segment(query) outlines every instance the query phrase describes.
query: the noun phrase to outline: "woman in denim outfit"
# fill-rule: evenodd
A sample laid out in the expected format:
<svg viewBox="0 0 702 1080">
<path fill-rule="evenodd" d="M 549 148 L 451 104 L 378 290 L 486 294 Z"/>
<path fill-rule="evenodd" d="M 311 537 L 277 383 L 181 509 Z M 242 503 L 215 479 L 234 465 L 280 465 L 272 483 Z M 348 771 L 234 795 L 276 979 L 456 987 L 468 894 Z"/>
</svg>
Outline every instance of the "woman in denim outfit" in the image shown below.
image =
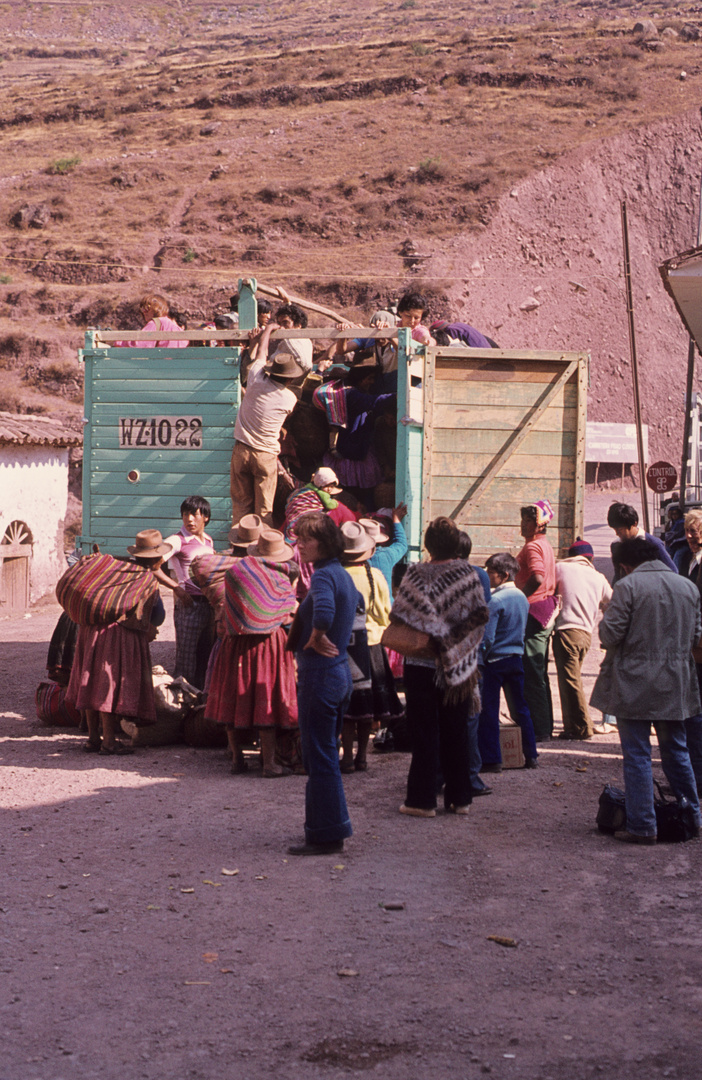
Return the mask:
<svg viewBox="0 0 702 1080">
<path fill-rule="evenodd" d="M 338 742 L 352 690 L 352 682 L 347 653 L 357 606 L 363 600 L 339 559 L 344 547 L 340 529 L 323 513 L 312 513 L 300 519 L 296 528 L 300 560 L 314 565 L 309 592 L 298 609 L 299 639 L 296 648 L 298 671 L 298 708 L 303 760 L 308 776 L 306 791 L 305 843 L 287 849 L 291 855 L 333 854 L 343 850 L 344 839 L 352 835 L 340 770 Z"/>
</svg>

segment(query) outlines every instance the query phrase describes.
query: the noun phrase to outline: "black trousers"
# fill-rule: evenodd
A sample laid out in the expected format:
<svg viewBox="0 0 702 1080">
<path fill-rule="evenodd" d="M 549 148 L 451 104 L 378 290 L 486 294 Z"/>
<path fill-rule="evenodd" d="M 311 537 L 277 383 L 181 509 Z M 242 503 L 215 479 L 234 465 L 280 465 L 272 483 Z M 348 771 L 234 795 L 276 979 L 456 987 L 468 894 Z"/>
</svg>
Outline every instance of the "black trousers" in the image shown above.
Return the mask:
<svg viewBox="0 0 702 1080">
<path fill-rule="evenodd" d="M 435 809 L 437 802 L 436 794 L 438 777 L 442 773 L 445 781 L 444 802 L 446 807 L 471 804 L 470 762 L 468 722 L 470 711 L 470 699 L 454 705 L 444 705 L 442 691 L 435 685 L 435 669 L 406 663 L 404 670 L 408 724 L 412 747 L 412 756 L 407 785 L 406 805 L 423 809 Z"/>
</svg>

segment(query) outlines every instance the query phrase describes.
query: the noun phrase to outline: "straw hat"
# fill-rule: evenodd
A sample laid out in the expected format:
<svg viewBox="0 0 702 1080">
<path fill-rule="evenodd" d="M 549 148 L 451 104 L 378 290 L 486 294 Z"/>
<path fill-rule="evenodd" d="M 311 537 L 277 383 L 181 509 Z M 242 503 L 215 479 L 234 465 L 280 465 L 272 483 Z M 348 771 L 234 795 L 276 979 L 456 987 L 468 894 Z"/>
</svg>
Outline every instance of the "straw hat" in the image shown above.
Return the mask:
<svg viewBox="0 0 702 1080">
<path fill-rule="evenodd" d="M 243 516 L 237 525 L 233 526 L 228 535 L 228 540 L 231 546 L 236 547 L 247 547 L 258 539 L 263 527 L 263 522 L 259 515 L 253 514 Z"/>
<path fill-rule="evenodd" d="M 329 494 L 337 494 L 341 493 L 343 489 L 339 486 L 338 478 L 333 469 L 326 467 L 320 467 L 314 474 L 311 481 L 314 486 L 320 489 L 330 488 Z"/>
<path fill-rule="evenodd" d="M 375 544 L 385 544 L 389 542 L 391 538 L 390 533 L 381 521 L 375 518 L 360 518 L 359 523 L 371 538 Z"/>
<path fill-rule="evenodd" d="M 344 545 L 343 559 L 345 563 L 353 564 L 365 561 L 372 556 L 375 550 L 375 542 L 363 526 L 360 521 L 345 521 L 340 527 Z"/>
<path fill-rule="evenodd" d="M 283 379 L 294 379 L 299 378 L 305 374 L 304 370 L 299 364 L 294 356 L 288 352 L 278 352 L 274 357 L 268 370 L 270 375 L 276 378 Z"/>
<path fill-rule="evenodd" d="M 172 546 L 163 542 L 163 538 L 161 532 L 156 529 L 146 529 L 137 533 L 135 540 L 135 544 L 126 547 L 129 554 L 138 558 L 154 558 L 170 554 L 172 550 Z"/>
<path fill-rule="evenodd" d="M 274 529 L 263 527 L 256 542 L 249 545 L 247 549 L 247 555 L 279 561 L 288 561 L 293 558 L 294 553 L 293 548 L 286 543 L 282 532 Z"/>
</svg>

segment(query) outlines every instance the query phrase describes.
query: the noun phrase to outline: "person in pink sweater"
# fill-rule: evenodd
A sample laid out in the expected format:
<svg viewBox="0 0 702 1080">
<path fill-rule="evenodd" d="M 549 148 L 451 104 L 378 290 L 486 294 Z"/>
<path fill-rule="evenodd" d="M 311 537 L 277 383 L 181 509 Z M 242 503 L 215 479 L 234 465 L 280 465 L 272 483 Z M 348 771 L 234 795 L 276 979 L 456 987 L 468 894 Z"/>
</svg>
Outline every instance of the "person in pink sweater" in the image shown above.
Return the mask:
<svg viewBox="0 0 702 1080">
<path fill-rule="evenodd" d="M 519 570 L 515 578 L 515 584 L 529 600 L 529 612 L 525 634 L 524 665 L 525 680 L 524 691 L 534 727 L 537 743 L 551 738 L 553 729 L 553 716 L 548 671 L 549 640 L 552 632 L 557 604 L 555 597 L 556 576 L 554 552 L 545 534 L 553 513 L 550 501 L 543 499 L 521 508 L 521 534 L 526 542 L 517 555 Z"/>
<path fill-rule="evenodd" d="M 148 294 L 142 298 L 139 304 L 139 311 L 146 324 L 142 328 L 142 332 L 181 331 L 182 329 L 174 320 L 169 317 L 169 308 L 167 300 L 159 294 Z M 174 339 L 169 337 L 163 340 L 123 341 L 115 342 L 115 347 L 146 348 L 157 347 L 172 348 L 185 348 L 191 343 L 187 340 L 181 339 Z"/>
</svg>

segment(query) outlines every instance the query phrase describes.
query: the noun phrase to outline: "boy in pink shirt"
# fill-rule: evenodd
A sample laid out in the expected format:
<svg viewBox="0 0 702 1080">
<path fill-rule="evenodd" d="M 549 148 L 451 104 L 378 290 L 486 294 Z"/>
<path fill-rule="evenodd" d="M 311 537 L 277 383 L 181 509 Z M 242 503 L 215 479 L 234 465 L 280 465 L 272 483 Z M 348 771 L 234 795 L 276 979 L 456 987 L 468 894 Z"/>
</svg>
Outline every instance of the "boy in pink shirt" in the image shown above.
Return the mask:
<svg viewBox="0 0 702 1080">
<path fill-rule="evenodd" d="M 521 534 L 526 542 L 516 557 L 520 568 L 514 582 L 527 598 L 529 603 L 524 652 L 525 695 L 532 719 L 537 743 L 551 738 L 553 729 L 553 716 L 550 686 L 548 676 L 548 658 L 549 640 L 554 625 L 557 603 L 555 596 L 556 582 L 555 554 L 545 535 L 547 526 L 554 516 L 550 502 L 544 499 L 521 508 Z"/>
</svg>

